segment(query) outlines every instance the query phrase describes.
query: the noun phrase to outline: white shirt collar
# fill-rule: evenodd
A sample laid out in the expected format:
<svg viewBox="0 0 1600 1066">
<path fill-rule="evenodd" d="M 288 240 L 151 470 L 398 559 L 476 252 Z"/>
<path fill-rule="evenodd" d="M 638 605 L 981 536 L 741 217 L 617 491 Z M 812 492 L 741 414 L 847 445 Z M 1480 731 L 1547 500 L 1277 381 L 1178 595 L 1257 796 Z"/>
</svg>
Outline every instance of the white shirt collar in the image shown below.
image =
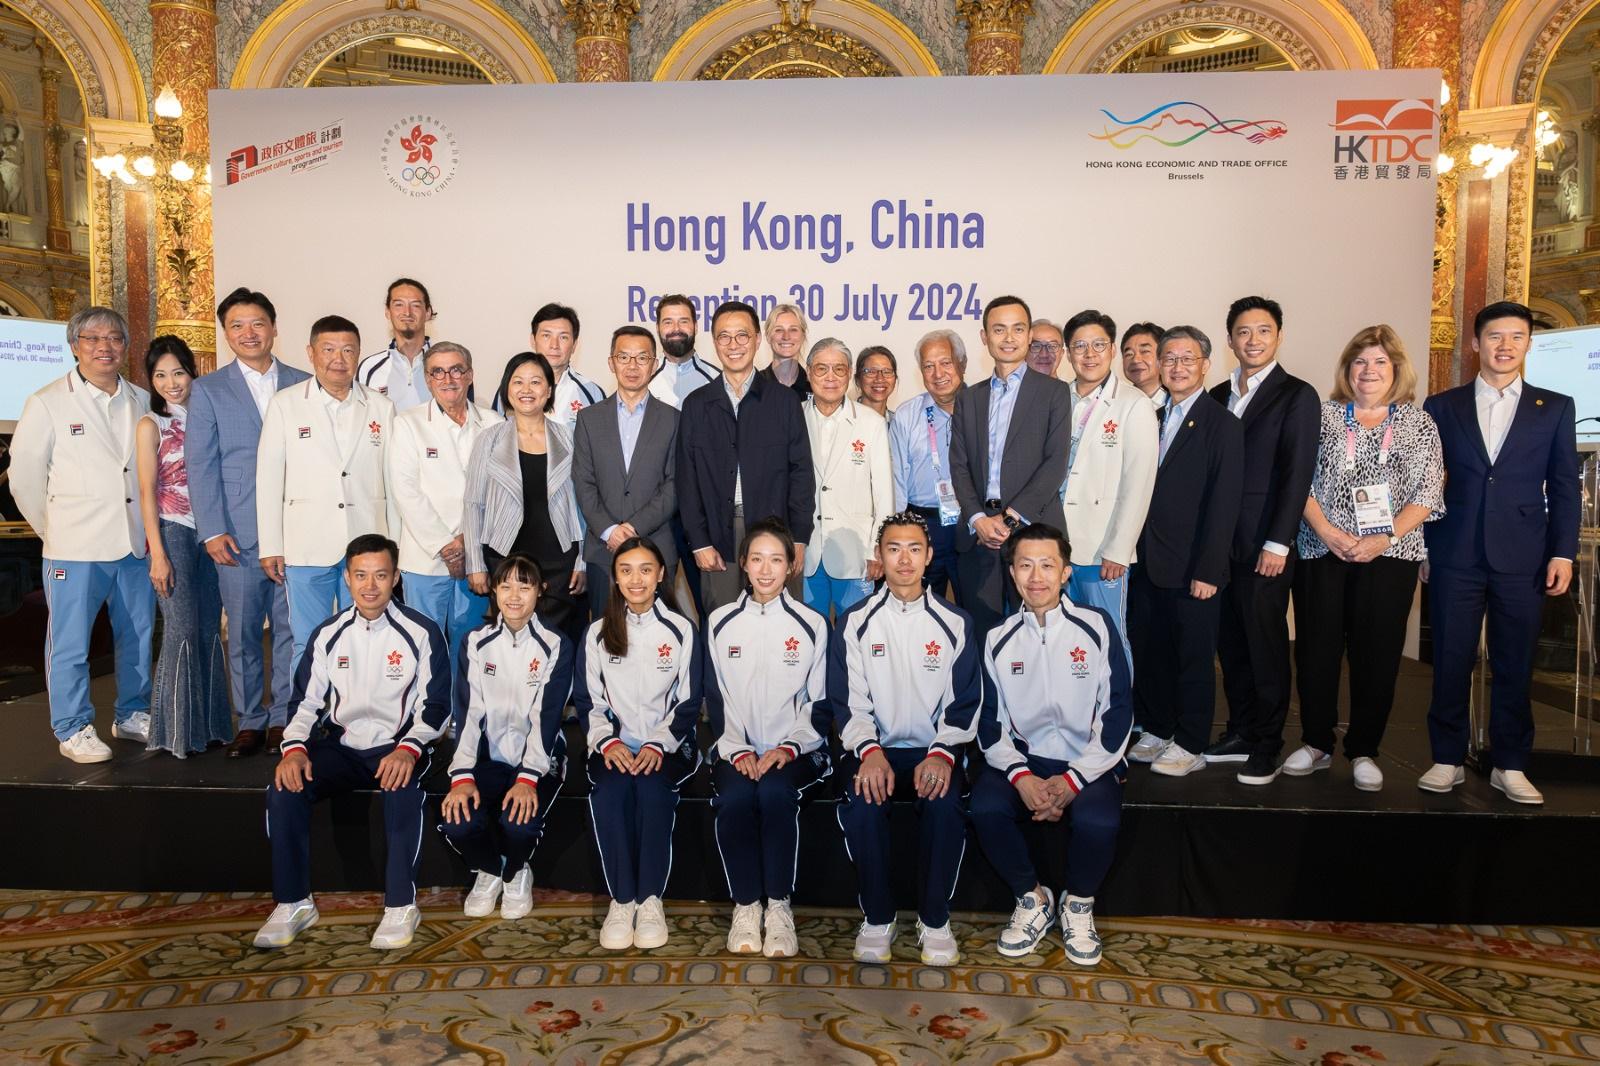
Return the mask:
<svg viewBox="0 0 1600 1066">
<path fill-rule="evenodd" d="M 274 358 L 269 361 L 268 369 L 262 373 L 251 368 L 241 360 L 236 360 L 241 374 L 245 376 L 247 382 L 252 381 L 274 380 L 277 375 L 278 361 Z"/>
<path fill-rule="evenodd" d="M 1271 373 L 1276 368 L 1277 364 L 1275 359 L 1250 376 L 1248 380 L 1248 393 L 1240 390 L 1239 385 L 1244 368 L 1240 366 L 1235 369 L 1230 376 L 1230 387 L 1235 396 L 1242 396 L 1253 392 L 1258 388 L 1265 376 Z"/>
<path fill-rule="evenodd" d="M 1494 388 L 1481 374 L 1475 378 L 1475 396 L 1492 401 L 1504 397 L 1519 399 L 1523 384 L 1523 378 L 1520 374 L 1502 390 Z"/>
</svg>

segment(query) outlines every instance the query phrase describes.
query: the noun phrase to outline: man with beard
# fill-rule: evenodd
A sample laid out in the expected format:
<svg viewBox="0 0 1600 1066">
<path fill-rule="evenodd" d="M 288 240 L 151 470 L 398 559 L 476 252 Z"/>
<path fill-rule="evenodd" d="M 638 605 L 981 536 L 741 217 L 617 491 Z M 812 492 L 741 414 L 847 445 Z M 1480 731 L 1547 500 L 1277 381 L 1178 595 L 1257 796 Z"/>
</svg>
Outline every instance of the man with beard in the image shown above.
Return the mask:
<svg viewBox="0 0 1600 1066">
<path fill-rule="evenodd" d="M 681 409 L 684 399 L 696 389 L 717 379 L 721 374 L 716 365 L 699 357 L 695 351 L 697 319 L 694 307 L 687 296 L 679 293 L 661 297 L 656 310 L 656 329 L 665 358 L 650 379 L 649 390 L 652 396 L 675 408 Z"/>
<path fill-rule="evenodd" d="M 385 315 L 394 337 L 387 347 L 362 359 L 356 373 L 356 381 L 387 398 L 398 413 L 420 405 L 430 397 L 423 364 L 431 341 L 425 334 L 426 326 L 435 316 L 428 291 L 421 282 L 408 278 L 400 278 L 389 284 L 385 305 Z"/>
<path fill-rule="evenodd" d="M 801 309 L 794 304 L 782 303 L 775 306 L 769 315 L 766 330 L 766 338 L 772 353 L 771 364 L 759 373 L 768 380 L 784 385 L 794 390 L 802 401 L 811 395 L 808 377 L 799 361 L 807 345 L 807 322 Z"/>
</svg>

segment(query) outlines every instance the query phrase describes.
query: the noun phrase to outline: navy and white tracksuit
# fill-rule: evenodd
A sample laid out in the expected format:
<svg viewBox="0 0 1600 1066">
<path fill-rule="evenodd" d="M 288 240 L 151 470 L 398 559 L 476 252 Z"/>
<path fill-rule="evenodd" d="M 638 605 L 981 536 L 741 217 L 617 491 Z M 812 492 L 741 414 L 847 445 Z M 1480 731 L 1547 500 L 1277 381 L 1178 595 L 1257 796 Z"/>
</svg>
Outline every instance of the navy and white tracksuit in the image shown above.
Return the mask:
<svg viewBox="0 0 1600 1066">
<path fill-rule="evenodd" d="M 757 603 L 747 591 L 737 601 L 712 611 L 705 630 L 705 695 L 717 761 L 713 775 L 717 843 L 734 903 L 742 905 L 789 898 L 794 888 L 798 851 L 798 818 L 802 797 L 831 773 L 824 739 L 831 719 L 826 690 L 827 625 L 823 616 L 783 592 L 766 604 Z M 793 759 L 752 781 L 736 765 L 781 747 L 789 751 Z"/>
<path fill-rule="evenodd" d="M 565 739 L 560 731 L 565 705 L 572 689 L 574 651 L 569 641 L 535 617 L 515 632 L 502 620 L 476 628 L 464 640 L 454 698 L 461 727 L 450 769 L 451 789 L 470 781 L 479 791 L 479 803 L 463 823 L 442 822 L 441 831 L 473 870 L 513 878 L 528 862 L 542 834 L 547 814 L 559 791 L 565 772 Z M 539 808 L 525 824 L 515 824 L 501 807 L 507 793 L 517 782 L 536 787 Z"/>
<path fill-rule="evenodd" d="M 925 926 L 944 926 L 966 844 L 962 748 L 976 733 L 981 695 L 979 648 L 969 615 L 928 591 L 908 603 L 900 600 L 886 587 L 851 607 L 832 632 L 827 687 L 836 725 L 846 753 L 840 767 L 847 782 L 837 814 L 858 874 L 861 905 L 868 923 L 881 926 L 895 919 L 895 905 L 890 883 L 890 805 L 868 803 L 854 792 L 853 779 L 864 756 L 881 749 L 895 772 L 895 793 L 914 792 L 913 771 L 929 754 L 948 760 L 955 769 L 947 793 L 937 800 L 915 800 L 920 820 L 918 913 Z"/>
<path fill-rule="evenodd" d="M 970 814 L 981 848 L 1018 898 L 1040 884 L 1022 827 L 1033 818 L 1013 783 L 1023 776 L 1064 777 L 1073 794 L 1062 820 L 1071 823 L 1064 882 L 1068 895 L 1094 897 L 1115 855 L 1126 766 L 1124 757 L 1132 722 L 1130 671 L 1116 622 L 1102 608 L 1075 604 L 1066 595 L 1039 620 L 1028 608 L 1002 622 L 987 637 L 984 656 L 983 703 L 978 736 L 988 765 L 972 789 Z"/>
<path fill-rule="evenodd" d="M 310 819 L 312 805 L 321 799 L 359 789 L 376 788 L 378 762 L 400 745 L 412 751 L 418 761 L 406 786 L 382 793 L 387 843 L 385 906 L 398 907 L 414 903 L 416 865 L 421 845 L 425 796 L 420 782 L 427 770 L 429 745 L 439 736 L 451 712 L 447 645 L 436 623 L 414 610 L 392 601 L 378 618 L 368 621 L 353 606 L 334 615 L 313 629 L 296 673 L 282 745 L 284 755 L 299 748 L 310 757 L 312 775 L 299 793 L 268 786 L 268 828 L 273 858 L 274 899 L 278 902 L 295 902 L 310 896 Z M 312 735 L 318 725 L 328 726 L 326 735 Z"/>
<path fill-rule="evenodd" d="M 574 675 L 573 702 L 587 736 L 591 815 L 610 896 L 618 902 L 639 902 L 664 894 L 671 864 L 673 831 L 679 788 L 700 763 L 694 732 L 701 705 L 702 646 L 688 620 L 657 601 L 644 615 L 626 609 L 628 643 L 625 655 L 612 655 L 601 641 L 602 618 L 590 624 L 579 647 Z M 619 743 L 636 753 L 648 745 L 663 755 L 663 765 L 653 773 L 636 775 L 607 768 L 602 752 Z"/>
</svg>

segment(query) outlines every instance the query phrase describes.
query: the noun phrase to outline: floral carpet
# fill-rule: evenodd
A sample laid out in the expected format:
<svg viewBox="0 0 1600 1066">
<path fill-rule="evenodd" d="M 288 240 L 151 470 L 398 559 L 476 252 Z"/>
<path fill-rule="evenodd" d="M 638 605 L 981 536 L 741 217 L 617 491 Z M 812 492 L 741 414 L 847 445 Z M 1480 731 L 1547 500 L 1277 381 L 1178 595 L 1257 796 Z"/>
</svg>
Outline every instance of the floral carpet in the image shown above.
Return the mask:
<svg viewBox="0 0 1600 1066">
<path fill-rule="evenodd" d="M 459 890 L 425 895 L 425 921 L 410 949 L 386 954 L 367 948 L 381 903 L 375 895 L 323 895 L 321 923 L 282 953 L 256 951 L 248 939 L 271 906 L 262 896 L 199 894 L 69 895 L 0 891 L 0 1063 L 317 1063 L 321 1066 L 406 1066 L 413 1063 L 689 1064 L 772 1056 L 787 1063 L 1081 1063 L 1358 1065 L 1600 1061 L 1600 931 L 1547 928 L 1397 926 L 1144 919 L 1104 919 L 1105 960 L 1085 971 L 1065 963 L 1058 939 L 1049 953 L 1014 962 L 995 955 L 993 916 L 957 916 L 964 962 L 949 970 L 922 967 L 905 932 L 889 966 L 858 966 L 848 957 L 858 915 L 808 909 L 797 914 L 802 958 L 777 962 L 725 953 L 725 908 L 696 904 L 671 905 L 672 939 L 659 951 L 612 954 L 597 947 L 599 900 L 542 892 L 533 916 L 516 923 L 462 917 Z"/>
</svg>

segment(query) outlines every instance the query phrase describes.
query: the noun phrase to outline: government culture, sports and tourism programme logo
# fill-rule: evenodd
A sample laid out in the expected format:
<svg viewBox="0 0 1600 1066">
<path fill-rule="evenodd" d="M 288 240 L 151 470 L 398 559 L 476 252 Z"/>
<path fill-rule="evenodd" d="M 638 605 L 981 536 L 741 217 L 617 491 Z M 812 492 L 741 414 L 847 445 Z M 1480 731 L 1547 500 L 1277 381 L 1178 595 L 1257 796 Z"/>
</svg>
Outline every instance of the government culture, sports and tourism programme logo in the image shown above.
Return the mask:
<svg viewBox="0 0 1600 1066">
<path fill-rule="evenodd" d="M 258 144 L 248 144 L 230 151 L 225 161 L 225 187 L 275 171 L 287 169 L 291 173 L 311 170 L 321 166 L 344 147 L 341 119 L 316 129 L 292 132 L 281 140 Z"/>
<path fill-rule="evenodd" d="M 1281 138 L 1289 132 L 1286 123 L 1273 119 L 1223 118 L 1204 105 L 1189 101 L 1176 101 L 1163 104 L 1137 117 L 1123 118 L 1104 108 L 1100 109 L 1107 122 L 1100 133 L 1089 135 L 1120 150 L 1126 150 L 1146 141 L 1152 141 L 1169 148 L 1179 148 L 1206 136 L 1238 138 L 1256 146 Z"/>
<path fill-rule="evenodd" d="M 384 136 L 381 155 L 386 178 L 391 186 L 412 197 L 428 197 L 445 189 L 454 177 L 458 161 L 458 151 L 454 133 L 431 115 L 408 115 L 390 125 Z"/>
<path fill-rule="evenodd" d="M 1436 154 L 1436 109 L 1431 98 L 1338 100 L 1335 104 L 1333 159 L 1335 180 L 1407 180 L 1432 178 L 1432 162 Z"/>
</svg>

